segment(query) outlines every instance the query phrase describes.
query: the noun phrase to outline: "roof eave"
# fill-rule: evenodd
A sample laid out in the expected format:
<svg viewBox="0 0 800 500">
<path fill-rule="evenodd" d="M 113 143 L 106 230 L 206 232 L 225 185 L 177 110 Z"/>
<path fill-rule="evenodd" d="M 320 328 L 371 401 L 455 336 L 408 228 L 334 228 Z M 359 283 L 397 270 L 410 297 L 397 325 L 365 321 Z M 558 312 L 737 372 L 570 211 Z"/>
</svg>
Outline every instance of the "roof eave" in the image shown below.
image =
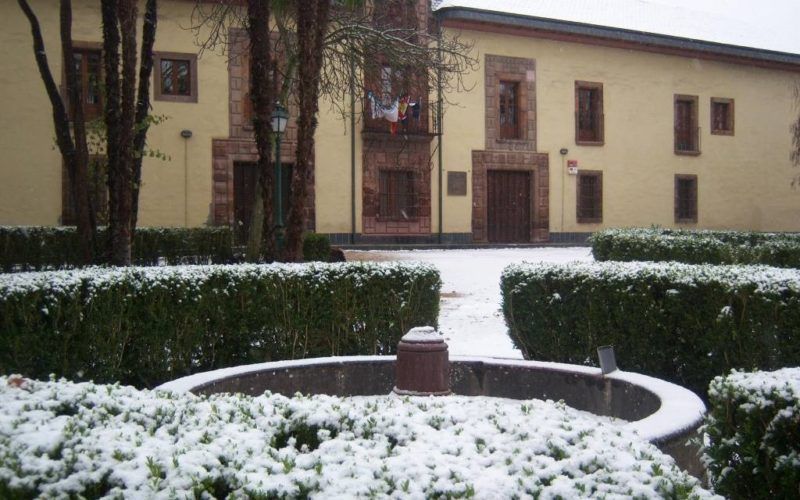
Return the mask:
<svg viewBox="0 0 800 500">
<path fill-rule="evenodd" d="M 688 55 L 700 56 L 704 54 L 713 59 L 722 59 L 734 62 L 774 67 L 796 71 L 800 70 L 800 54 L 795 54 L 705 41 L 597 25 L 476 9 L 452 6 L 439 8 L 434 13 L 437 19 L 444 24 L 456 22 L 486 26 L 507 27 L 531 31 L 532 34 L 559 34 L 581 38 L 619 42 L 623 44 L 640 45 L 643 51 L 660 48 L 675 52 L 684 52 Z"/>
</svg>

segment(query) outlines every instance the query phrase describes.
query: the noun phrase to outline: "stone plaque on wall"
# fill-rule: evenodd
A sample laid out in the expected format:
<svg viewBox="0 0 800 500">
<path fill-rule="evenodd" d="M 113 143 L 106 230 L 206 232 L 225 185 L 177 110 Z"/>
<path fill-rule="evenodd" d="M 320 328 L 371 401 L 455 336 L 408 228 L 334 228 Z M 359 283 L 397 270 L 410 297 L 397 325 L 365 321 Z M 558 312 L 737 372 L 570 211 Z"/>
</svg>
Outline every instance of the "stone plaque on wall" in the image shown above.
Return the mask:
<svg viewBox="0 0 800 500">
<path fill-rule="evenodd" d="M 450 196 L 466 196 L 467 192 L 467 172 L 448 172 L 447 177 L 447 194 Z"/>
</svg>

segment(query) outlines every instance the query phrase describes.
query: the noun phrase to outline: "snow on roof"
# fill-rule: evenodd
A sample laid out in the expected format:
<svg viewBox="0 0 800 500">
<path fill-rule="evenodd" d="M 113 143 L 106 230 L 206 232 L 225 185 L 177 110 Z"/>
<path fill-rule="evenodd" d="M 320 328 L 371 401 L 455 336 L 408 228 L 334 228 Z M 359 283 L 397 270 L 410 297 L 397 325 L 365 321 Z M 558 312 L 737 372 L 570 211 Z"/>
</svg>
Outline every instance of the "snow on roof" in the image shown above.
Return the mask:
<svg viewBox="0 0 800 500">
<path fill-rule="evenodd" d="M 795 26 L 800 18 L 800 0 L 766 0 L 759 2 L 752 0 L 441 0 L 434 2 L 433 9 L 462 8 L 614 28 L 736 46 L 795 54 L 800 54 L 800 30 Z"/>
</svg>

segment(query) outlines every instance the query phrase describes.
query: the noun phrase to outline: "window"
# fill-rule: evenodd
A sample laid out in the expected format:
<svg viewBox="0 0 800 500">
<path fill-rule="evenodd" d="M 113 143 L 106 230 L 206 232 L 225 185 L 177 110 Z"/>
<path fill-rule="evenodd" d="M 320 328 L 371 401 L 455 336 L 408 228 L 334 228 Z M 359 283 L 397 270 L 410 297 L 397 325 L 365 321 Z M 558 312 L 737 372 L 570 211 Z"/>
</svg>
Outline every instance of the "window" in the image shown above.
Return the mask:
<svg viewBox="0 0 800 500">
<path fill-rule="evenodd" d="M 734 135 L 734 100 L 726 98 L 717 98 L 711 97 L 711 117 L 710 121 L 711 127 L 711 134 L 718 135 Z"/>
<path fill-rule="evenodd" d="M 156 100 L 179 102 L 197 102 L 197 58 L 195 54 L 170 53 L 154 53 L 154 72 L 155 76 L 154 95 Z"/>
<path fill-rule="evenodd" d="M 387 219 L 403 220 L 414 219 L 416 216 L 416 195 L 414 187 L 414 175 L 412 171 L 390 170 L 381 170 L 379 174 L 379 217 Z"/>
<path fill-rule="evenodd" d="M 73 59 L 78 78 L 78 89 L 85 122 L 98 118 L 102 117 L 101 84 L 101 51 L 98 49 L 87 49 L 75 48 L 73 54 Z"/>
<path fill-rule="evenodd" d="M 679 174 L 675 176 L 675 223 L 696 223 L 698 219 L 697 200 L 698 196 L 697 189 L 697 175 L 685 175 Z"/>
<path fill-rule="evenodd" d="M 576 121 L 576 143 L 580 145 L 602 145 L 604 140 L 603 113 L 603 88 L 601 83 L 583 82 L 575 81 Z"/>
<path fill-rule="evenodd" d="M 698 102 L 698 96 L 675 95 L 674 100 L 674 124 L 675 128 L 674 135 L 674 150 L 676 154 L 684 154 L 695 155 L 700 154 L 699 145 L 699 134 L 697 108 Z"/>
<path fill-rule="evenodd" d="M 602 172 L 598 171 L 586 171 L 582 170 L 578 172 L 577 183 L 577 223 L 597 223 L 602 222 Z"/>
<path fill-rule="evenodd" d="M 250 67 L 250 55 L 246 52 L 240 56 L 243 67 L 243 93 L 241 105 L 242 107 L 242 125 L 245 130 L 252 130 L 253 126 L 254 110 L 251 93 L 252 83 Z M 280 89 L 283 83 L 278 68 L 278 64 L 276 60 L 272 59 L 270 64 L 271 72 L 271 80 L 270 84 L 276 89 Z"/>
<path fill-rule="evenodd" d="M 520 139 L 519 114 L 519 82 L 501 80 L 499 83 L 499 108 L 498 112 L 499 120 L 499 137 L 502 139 Z"/>
</svg>

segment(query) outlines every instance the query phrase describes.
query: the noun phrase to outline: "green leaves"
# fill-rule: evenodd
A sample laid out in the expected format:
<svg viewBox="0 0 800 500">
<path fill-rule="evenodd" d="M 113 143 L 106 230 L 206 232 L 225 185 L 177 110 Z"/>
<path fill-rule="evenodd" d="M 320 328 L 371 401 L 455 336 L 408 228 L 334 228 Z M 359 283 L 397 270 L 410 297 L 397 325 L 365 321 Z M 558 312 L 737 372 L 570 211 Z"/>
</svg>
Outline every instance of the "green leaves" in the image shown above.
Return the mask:
<svg viewBox="0 0 800 500">
<path fill-rule="evenodd" d="M 697 264 L 703 263 L 720 264 L 763 264 L 778 267 L 800 267 L 800 234 L 792 233 L 768 233 L 725 231 L 696 231 L 655 228 L 609 229 L 595 233 L 590 239 L 594 257 L 600 261 L 612 260 L 619 261 L 675 261 Z"/>
<path fill-rule="evenodd" d="M 422 264 L 343 264 L 206 266 L 118 268 L 93 268 L 71 271 L 0 275 L 0 373 L 21 373 L 29 377 L 45 378 L 51 373 L 72 378 L 110 382 L 119 381 L 145 388 L 195 372 L 248 363 L 319 356 L 393 353 L 401 336 L 412 326 L 435 325 L 438 317 L 440 278 L 435 268 Z"/>
<path fill-rule="evenodd" d="M 675 382 L 703 395 L 711 378 L 733 368 L 768 369 L 800 364 L 800 271 L 753 266 L 701 266 L 672 263 L 606 262 L 568 265 L 527 264 L 510 266 L 504 270 L 501 282 L 504 315 L 513 341 L 529 359 L 595 365 L 597 358 L 596 347 L 614 344 L 621 369 L 649 374 Z"/>
<path fill-rule="evenodd" d="M 139 265 L 228 263 L 233 259 L 232 250 L 232 231 L 226 227 L 203 227 L 199 228 L 137 228 L 134 238 L 132 263 Z M 0 268 L 3 272 L 74 268 L 80 261 L 78 234 L 75 227 L 13 226 L 0 226 Z M 98 242 L 106 241 L 105 228 L 98 230 Z"/>
<path fill-rule="evenodd" d="M 800 481 L 800 389 L 800 368 L 788 368 L 771 372 L 744 373 L 735 371 L 724 377 L 717 377 L 712 381 L 709 391 L 710 407 L 702 430 L 707 437 L 704 441 L 703 455 L 713 486 L 717 492 L 733 499 L 745 499 L 796 498 Z"/>
</svg>

